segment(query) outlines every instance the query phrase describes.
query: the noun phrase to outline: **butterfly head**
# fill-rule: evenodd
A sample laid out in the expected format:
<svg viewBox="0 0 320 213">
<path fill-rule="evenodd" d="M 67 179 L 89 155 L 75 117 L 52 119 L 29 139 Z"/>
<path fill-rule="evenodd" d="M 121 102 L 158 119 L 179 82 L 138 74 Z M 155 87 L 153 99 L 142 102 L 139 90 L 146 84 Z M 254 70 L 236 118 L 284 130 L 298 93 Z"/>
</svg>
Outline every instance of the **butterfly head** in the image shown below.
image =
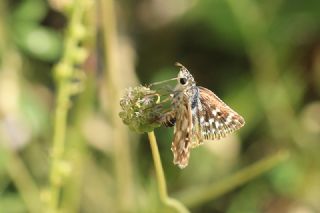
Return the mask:
<svg viewBox="0 0 320 213">
<path fill-rule="evenodd" d="M 182 64 L 178 63 L 176 63 L 176 66 L 180 67 L 180 70 L 178 74 L 177 81 L 178 79 L 178 84 L 180 88 L 185 89 L 190 87 L 195 86 L 195 82 L 193 77 L 190 73 Z"/>
</svg>

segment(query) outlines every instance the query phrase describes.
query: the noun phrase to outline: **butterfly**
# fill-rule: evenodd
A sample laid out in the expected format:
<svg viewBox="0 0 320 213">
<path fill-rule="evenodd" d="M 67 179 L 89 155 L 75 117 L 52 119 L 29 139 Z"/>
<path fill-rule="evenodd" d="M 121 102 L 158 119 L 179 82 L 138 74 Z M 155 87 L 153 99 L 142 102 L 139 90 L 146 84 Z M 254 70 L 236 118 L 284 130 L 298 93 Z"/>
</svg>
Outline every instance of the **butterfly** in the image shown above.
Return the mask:
<svg viewBox="0 0 320 213">
<path fill-rule="evenodd" d="M 244 126 L 245 122 L 242 116 L 241 116 L 233 110 L 211 91 L 208 89 L 197 85 L 191 73 L 180 63 L 175 63 L 180 69 L 177 78 L 178 82 L 171 95 L 171 111 L 165 113 L 161 119 L 163 124 L 168 127 L 174 126 L 174 136 L 171 149 L 173 153 L 174 157 L 173 163 L 177 165 L 181 168 L 184 168 L 188 165 L 191 149 L 200 145 L 205 141 L 214 140 L 218 140 L 222 138 Z"/>
</svg>

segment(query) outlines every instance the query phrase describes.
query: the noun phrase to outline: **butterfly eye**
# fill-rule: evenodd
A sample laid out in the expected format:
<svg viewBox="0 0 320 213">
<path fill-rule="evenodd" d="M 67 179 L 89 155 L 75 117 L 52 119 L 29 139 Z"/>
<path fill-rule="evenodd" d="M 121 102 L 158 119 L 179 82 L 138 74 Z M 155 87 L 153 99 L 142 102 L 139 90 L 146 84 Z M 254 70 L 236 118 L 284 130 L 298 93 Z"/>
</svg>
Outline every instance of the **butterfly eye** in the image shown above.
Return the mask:
<svg viewBox="0 0 320 213">
<path fill-rule="evenodd" d="M 180 84 L 185 85 L 187 83 L 187 79 L 185 78 L 180 78 Z"/>
</svg>

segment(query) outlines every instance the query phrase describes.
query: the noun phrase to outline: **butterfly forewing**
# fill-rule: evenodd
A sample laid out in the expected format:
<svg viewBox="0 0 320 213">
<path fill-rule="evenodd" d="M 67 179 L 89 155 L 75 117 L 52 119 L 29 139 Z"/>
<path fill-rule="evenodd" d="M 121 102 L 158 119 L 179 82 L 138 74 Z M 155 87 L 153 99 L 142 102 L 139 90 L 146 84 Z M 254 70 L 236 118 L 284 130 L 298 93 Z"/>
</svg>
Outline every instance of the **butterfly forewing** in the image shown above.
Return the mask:
<svg viewBox="0 0 320 213">
<path fill-rule="evenodd" d="M 176 121 L 174 131 L 174 138 L 173 140 L 171 149 L 174 155 L 174 161 L 173 159 L 174 164 L 176 164 L 181 168 L 187 167 L 190 154 L 191 142 L 192 132 L 191 134 L 192 126 L 192 115 L 191 108 L 190 104 L 186 95 L 182 95 L 181 99 L 177 105 L 179 108 L 176 112 Z"/>
<path fill-rule="evenodd" d="M 237 113 L 228 106 L 210 90 L 203 87 L 198 87 L 200 94 L 200 101 L 202 106 L 202 110 L 199 110 L 198 114 L 200 126 L 201 136 L 201 140 L 213 140 L 222 138 L 240 128 L 245 124 L 244 119 Z"/>
</svg>

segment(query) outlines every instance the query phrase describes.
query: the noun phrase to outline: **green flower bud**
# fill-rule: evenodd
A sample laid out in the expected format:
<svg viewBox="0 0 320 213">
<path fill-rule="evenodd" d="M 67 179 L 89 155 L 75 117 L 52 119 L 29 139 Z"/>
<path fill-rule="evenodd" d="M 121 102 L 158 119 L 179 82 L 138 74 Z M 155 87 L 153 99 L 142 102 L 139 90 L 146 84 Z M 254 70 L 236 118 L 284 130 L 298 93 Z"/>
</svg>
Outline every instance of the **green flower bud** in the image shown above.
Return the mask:
<svg viewBox="0 0 320 213">
<path fill-rule="evenodd" d="M 131 87 L 127 89 L 125 95 L 121 98 L 120 103 L 122 110 L 119 114 L 120 118 L 123 120 L 124 124 L 128 125 L 130 129 L 136 132 L 140 133 L 153 131 L 153 129 L 162 125 L 159 121 L 159 118 L 163 112 L 163 107 L 160 101 L 160 95 L 155 91 L 143 86 L 140 86 L 132 88 Z"/>
</svg>

